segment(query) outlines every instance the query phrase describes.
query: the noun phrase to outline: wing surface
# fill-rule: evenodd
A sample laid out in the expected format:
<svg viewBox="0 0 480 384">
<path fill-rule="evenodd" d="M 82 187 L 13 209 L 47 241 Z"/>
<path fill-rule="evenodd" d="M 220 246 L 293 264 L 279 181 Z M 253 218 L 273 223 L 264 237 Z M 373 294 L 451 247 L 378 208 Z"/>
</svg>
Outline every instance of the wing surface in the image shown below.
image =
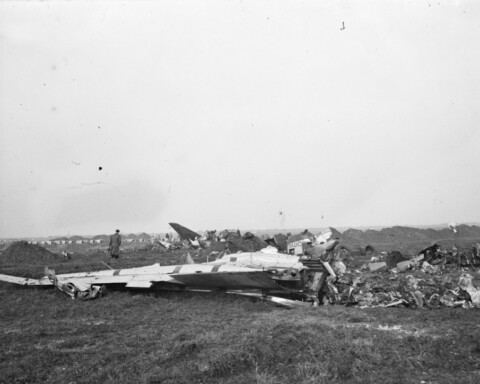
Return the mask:
<svg viewBox="0 0 480 384">
<path fill-rule="evenodd" d="M 124 284 L 128 288 L 148 288 L 161 283 L 167 283 L 188 288 L 219 289 L 231 289 L 235 290 L 244 289 L 278 290 L 283 288 L 279 285 L 263 270 L 228 265 L 188 264 L 184 265 L 162 266 L 156 264 L 151 266 L 136 268 L 81 273 L 59 274 L 55 277 L 59 285 L 71 283 L 82 289 L 92 285 Z M 5 275 L 0 275 L 0 280 L 23 285 L 53 285 L 47 276 L 38 280 Z"/>
<path fill-rule="evenodd" d="M 53 284 L 48 278 L 44 277 L 40 279 L 35 279 L 19 277 L 8 275 L 0 274 L 0 281 L 2 281 L 21 285 L 34 286 L 52 286 Z"/>
</svg>

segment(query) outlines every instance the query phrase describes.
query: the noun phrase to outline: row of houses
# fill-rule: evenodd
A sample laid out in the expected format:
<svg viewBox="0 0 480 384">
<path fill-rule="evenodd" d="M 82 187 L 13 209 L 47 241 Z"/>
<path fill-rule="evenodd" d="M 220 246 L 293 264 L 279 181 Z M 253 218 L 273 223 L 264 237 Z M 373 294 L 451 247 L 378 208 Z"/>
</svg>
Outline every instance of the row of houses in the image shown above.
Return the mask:
<svg viewBox="0 0 480 384">
<path fill-rule="evenodd" d="M 140 243 L 146 242 L 150 242 L 150 239 L 141 238 L 139 239 L 124 239 L 121 241 L 129 243 L 138 242 L 142 242 Z"/>
<path fill-rule="evenodd" d="M 94 244 L 109 243 L 109 240 L 99 239 L 84 239 L 80 240 L 54 240 L 32 241 L 28 241 L 29 244 L 42 245 L 53 245 L 76 244 Z M 123 240 L 123 242 L 128 243 L 138 242 L 142 243 L 151 241 L 148 239 L 143 239 L 145 238 L 135 239 L 128 238 Z"/>
<path fill-rule="evenodd" d="M 98 244 L 103 243 L 106 241 L 99 239 L 94 239 L 96 240 L 90 239 L 92 240 L 54 240 L 34 241 L 28 241 L 29 244 L 44 245 L 51 245 L 55 244 L 59 245 L 66 244 L 85 244 L 83 243 Z"/>
</svg>

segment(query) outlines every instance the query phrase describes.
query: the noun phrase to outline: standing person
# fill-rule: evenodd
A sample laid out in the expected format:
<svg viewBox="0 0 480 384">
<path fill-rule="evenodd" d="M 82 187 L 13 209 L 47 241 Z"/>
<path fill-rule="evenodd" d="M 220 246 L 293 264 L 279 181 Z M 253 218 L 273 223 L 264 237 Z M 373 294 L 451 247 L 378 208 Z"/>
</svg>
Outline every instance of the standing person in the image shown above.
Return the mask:
<svg viewBox="0 0 480 384">
<path fill-rule="evenodd" d="M 110 254 L 112 259 L 118 259 L 119 257 L 120 248 L 121 242 L 121 237 L 119 233 L 120 232 L 117 228 L 116 233 L 110 236 L 110 241 L 108 250 Z"/>
</svg>

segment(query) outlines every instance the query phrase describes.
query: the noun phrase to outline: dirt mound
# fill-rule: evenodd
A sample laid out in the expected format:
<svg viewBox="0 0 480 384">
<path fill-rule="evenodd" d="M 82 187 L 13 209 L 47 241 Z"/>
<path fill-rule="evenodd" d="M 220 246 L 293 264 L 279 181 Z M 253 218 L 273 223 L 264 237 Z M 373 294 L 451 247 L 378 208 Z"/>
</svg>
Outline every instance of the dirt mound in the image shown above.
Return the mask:
<svg viewBox="0 0 480 384">
<path fill-rule="evenodd" d="M 231 253 L 244 252 L 254 252 L 259 251 L 269 245 L 264 241 L 255 236 L 247 238 L 229 238 L 227 241 L 227 246 Z"/>
<path fill-rule="evenodd" d="M 19 241 L 11 244 L 0 256 L 0 263 L 4 264 L 17 263 L 42 263 L 56 261 L 60 261 L 63 259 L 61 255 L 55 254 L 40 246 L 32 244 L 29 244 L 25 241 Z"/>
<path fill-rule="evenodd" d="M 364 248 L 367 245 L 374 245 L 378 246 L 383 250 L 392 250 L 399 249 L 403 251 L 418 251 L 423 248 L 437 242 L 443 243 L 450 246 L 454 243 L 461 246 L 468 245 L 480 238 L 480 227 L 464 225 L 457 226 L 458 233 L 454 233 L 447 228 L 437 230 L 433 229 L 424 229 L 396 226 L 379 230 L 369 230 L 363 231 L 356 229 L 348 229 L 339 235 L 340 243 L 354 250 L 359 246 Z"/>
<path fill-rule="evenodd" d="M 222 241 L 211 241 L 205 249 L 206 254 L 213 252 L 222 252 L 226 250 L 230 253 L 245 252 L 254 252 L 259 251 L 269 245 L 267 243 L 256 236 L 248 232 L 243 236 L 239 237 L 235 232 L 233 236 L 229 236 L 226 240 Z"/>
<path fill-rule="evenodd" d="M 91 238 L 94 240 L 109 240 L 109 236 L 104 234 L 100 235 L 96 235 Z"/>
</svg>

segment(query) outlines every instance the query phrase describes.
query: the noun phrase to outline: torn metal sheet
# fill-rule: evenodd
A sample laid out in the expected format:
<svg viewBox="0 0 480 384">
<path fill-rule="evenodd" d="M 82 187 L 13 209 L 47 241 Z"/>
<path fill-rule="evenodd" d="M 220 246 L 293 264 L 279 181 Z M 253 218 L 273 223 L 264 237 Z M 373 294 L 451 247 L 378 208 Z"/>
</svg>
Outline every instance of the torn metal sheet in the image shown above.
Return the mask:
<svg viewBox="0 0 480 384">
<path fill-rule="evenodd" d="M 382 270 L 386 270 L 387 268 L 387 263 L 385 262 L 377 262 L 375 263 L 371 263 L 369 264 L 369 268 L 371 272 L 377 272 Z"/>
<path fill-rule="evenodd" d="M 299 257 L 280 253 L 262 252 L 243 252 L 245 253 L 228 254 L 217 260 L 208 264 L 215 265 L 228 265 L 252 268 L 292 268 L 301 269 L 305 267 L 301 262 Z"/>
<path fill-rule="evenodd" d="M 263 295 L 262 293 L 255 293 L 236 291 L 227 291 L 227 293 L 232 294 L 243 296 L 251 297 L 255 298 L 259 300 L 271 302 L 283 307 L 288 308 L 310 308 L 313 306 L 318 306 L 313 302 L 308 302 L 304 301 L 292 300 L 280 297 L 267 295 Z"/>
<path fill-rule="evenodd" d="M 328 229 L 315 236 L 314 243 L 316 246 L 320 246 L 321 247 L 326 251 L 330 251 L 334 249 L 339 243 L 339 238 L 335 237 L 334 233 L 332 229 Z"/>
</svg>

